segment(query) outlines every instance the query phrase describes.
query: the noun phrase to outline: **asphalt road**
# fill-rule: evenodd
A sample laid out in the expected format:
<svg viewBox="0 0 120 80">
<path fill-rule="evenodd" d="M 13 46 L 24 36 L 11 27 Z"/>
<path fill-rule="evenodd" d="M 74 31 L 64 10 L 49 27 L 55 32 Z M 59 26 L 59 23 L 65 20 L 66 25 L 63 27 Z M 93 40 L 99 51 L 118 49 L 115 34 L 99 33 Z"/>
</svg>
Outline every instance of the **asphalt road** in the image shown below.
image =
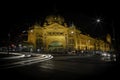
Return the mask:
<svg viewBox="0 0 120 80">
<path fill-rule="evenodd" d="M 24 55 L 22 54 L 20 56 L 16 56 L 6 57 L 0 58 L 0 70 L 3 69 L 14 68 L 22 66 L 30 65 L 35 63 L 42 62 L 46 60 L 52 59 L 54 57 L 48 54 L 37 54 L 25 55 L 24 56 L 25 57 L 20 57 Z M 5 55 L 6 55 L 6 54 L 5 53 Z"/>
<path fill-rule="evenodd" d="M 1 80 L 69 80 L 67 79 L 72 80 L 88 79 L 92 79 L 99 80 L 97 79 L 103 80 L 113 78 L 113 79 L 117 79 L 118 77 L 118 63 L 113 61 L 104 61 L 101 57 L 85 56 L 54 56 L 54 58 L 53 59 L 42 62 L 37 63 L 23 66 L 19 67 L 17 67 L 1 70 Z"/>
</svg>

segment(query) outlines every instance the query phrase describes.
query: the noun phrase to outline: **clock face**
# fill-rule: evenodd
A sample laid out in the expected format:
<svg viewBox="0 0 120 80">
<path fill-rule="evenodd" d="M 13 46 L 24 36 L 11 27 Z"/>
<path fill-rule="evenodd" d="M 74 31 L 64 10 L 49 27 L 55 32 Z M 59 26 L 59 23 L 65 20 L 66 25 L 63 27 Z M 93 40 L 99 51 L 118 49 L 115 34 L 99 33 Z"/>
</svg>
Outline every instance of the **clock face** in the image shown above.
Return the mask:
<svg viewBox="0 0 120 80">
<path fill-rule="evenodd" d="M 63 24 L 64 22 L 64 18 L 58 15 L 49 15 L 51 16 L 47 16 L 46 19 L 45 19 L 48 24 L 58 23 L 59 24 Z"/>
</svg>

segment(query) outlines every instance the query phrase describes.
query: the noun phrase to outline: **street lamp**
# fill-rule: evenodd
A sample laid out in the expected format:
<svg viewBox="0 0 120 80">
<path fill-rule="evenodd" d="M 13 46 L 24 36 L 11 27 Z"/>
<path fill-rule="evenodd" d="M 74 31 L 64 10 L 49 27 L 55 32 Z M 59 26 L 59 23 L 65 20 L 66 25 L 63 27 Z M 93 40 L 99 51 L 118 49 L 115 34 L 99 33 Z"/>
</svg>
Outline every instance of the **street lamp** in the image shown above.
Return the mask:
<svg viewBox="0 0 120 80">
<path fill-rule="evenodd" d="M 10 40 L 10 36 L 11 36 L 9 32 L 8 34 L 8 53 L 9 55 L 9 50 Z"/>
<path fill-rule="evenodd" d="M 112 36 L 113 34 L 112 43 L 112 47 L 115 52 L 115 48 L 117 48 L 116 44 L 116 40 L 115 35 L 116 37 L 115 32 L 114 22 L 112 20 L 111 28 L 112 26 Z"/>
<path fill-rule="evenodd" d="M 103 34 L 101 32 L 103 31 L 102 24 L 101 26 L 102 20 L 101 18 L 97 18 L 96 20 L 95 18 L 96 27 L 96 31 L 97 29 L 98 35 L 96 36 L 101 36 Z"/>
<path fill-rule="evenodd" d="M 95 22 L 100 23 L 101 21 L 101 19 L 99 18 L 95 20 L 97 21 Z"/>
<path fill-rule="evenodd" d="M 95 21 L 97 28 L 96 26 L 97 34 L 96 36 L 99 37 L 98 40 L 99 41 L 100 38 L 100 37 L 102 34 L 101 35 L 102 29 L 101 22 L 102 22 L 100 18 L 97 18 Z M 98 43 L 99 49 L 100 47 L 100 42 L 99 42 L 98 41 Z M 95 45 L 95 51 L 96 49 L 96 43 Z M 100 29 L 101 27 L 101 31 Z"/>
</svg>

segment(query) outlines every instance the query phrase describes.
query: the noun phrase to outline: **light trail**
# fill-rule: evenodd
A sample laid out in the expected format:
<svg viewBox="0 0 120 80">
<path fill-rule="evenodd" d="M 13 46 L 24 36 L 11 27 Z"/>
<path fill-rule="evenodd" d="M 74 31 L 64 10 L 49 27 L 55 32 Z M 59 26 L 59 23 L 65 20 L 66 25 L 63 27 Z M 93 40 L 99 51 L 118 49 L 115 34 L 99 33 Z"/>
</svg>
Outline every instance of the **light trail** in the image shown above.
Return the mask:
<svg viewBox="0 0 120 80">
<path fill-rule="evenodd" d="M 1 64 L 0 69 L 5 69 L 17 67 L 28 65 L 30 65 L 36 63 L 42 62 L 53 58 L 53 56 L 51 55 L 45 55 L 44 53 L 44 56 L 40 55 L 41 56 L 33 57 L 29 58 L 29 60 L 25 60 L 27 59 L 21 61 L 15 62 L 8 64 L 2 65 Z"/>
</svg>

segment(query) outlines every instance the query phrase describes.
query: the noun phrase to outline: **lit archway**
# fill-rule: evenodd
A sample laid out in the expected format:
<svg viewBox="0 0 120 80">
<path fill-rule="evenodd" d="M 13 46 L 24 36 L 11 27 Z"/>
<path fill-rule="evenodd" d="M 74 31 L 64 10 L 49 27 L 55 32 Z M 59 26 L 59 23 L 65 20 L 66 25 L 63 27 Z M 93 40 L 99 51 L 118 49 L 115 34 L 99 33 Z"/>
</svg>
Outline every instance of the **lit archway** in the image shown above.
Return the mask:
<svg viewBox="0 0 120 80">
<path fill-rule="evenodd" d="M 48 50 L 51 52 L 63 52 L 64 51 L 63 44 L 61 42 L 57 41 L 55 41 L 51 42 L 48 46 Z"/>
</svg>

